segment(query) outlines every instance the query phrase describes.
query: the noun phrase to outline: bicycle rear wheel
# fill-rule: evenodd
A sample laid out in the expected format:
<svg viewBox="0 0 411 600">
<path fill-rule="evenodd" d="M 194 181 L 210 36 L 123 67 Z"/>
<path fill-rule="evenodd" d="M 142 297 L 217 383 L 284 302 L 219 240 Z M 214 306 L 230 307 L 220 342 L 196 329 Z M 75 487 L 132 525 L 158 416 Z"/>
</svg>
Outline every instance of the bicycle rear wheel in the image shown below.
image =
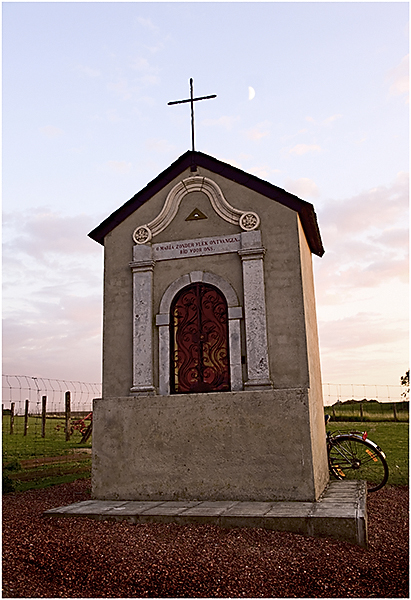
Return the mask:
<svg viewBox="0 0 411 600">
<path fill-rule="evenodd" d="M 388 480 L 388 467 L 385 456 L 381 449 L 375 444 L 369 440 L 364 440 L 356 435 L 339 435 L 331 438 L 328 449 L 328 454 L 329 468 L 332 475 L 341 480 L 357 480 L 361 479 L 366 481 L 368 491 L 372 492 L 382 488 Z"/>
</svg>

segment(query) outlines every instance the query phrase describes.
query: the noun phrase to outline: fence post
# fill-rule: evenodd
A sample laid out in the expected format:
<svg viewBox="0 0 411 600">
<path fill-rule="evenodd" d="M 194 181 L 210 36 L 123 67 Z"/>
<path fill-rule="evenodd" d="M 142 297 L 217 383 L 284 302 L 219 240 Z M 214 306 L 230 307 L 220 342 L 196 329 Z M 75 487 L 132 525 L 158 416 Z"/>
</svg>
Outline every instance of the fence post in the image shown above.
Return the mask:
<svg viewBox="0 0 411 600">
<path fill-rule="evenodd" d="M 42 438 L 45 438 L 46 418 L 46 408 L 47 396 L 42 396 L 42 435 L 41 433 Z"/>
<path fill-rule="evenodd" d="M 335 407 L 333 404 L 332 408 L 332 412 L 334 421 L 336 420 Z"/>
<path fill-rule="evenodd" d="M 11 403 L 10 412 L 10 434 L 13 434 L 14 428 L 14 417 L 15 403 L 13 402 Z"/>
<path fill-rule="evenodd" d="M 70 398 L 70 391 L 66 391 L 65 396 L 65 426 L 66 438 L 65 436 L 66 441 L 70 441 L 70 419 L 71 415 Z"/>
<path fill-rule="evenodd" d="M 363 409 L 363 405 L 364 404 L 360 403 L 360 413 L 361 421 L 365 420 L 364 419 Z"/>
<path fill-rule="evenodd" d="M 398 421 L 397 414 L 397 409 L 396 404 L 394 401 L 393 406 L 394 420 L 397 421 Z"/>
<path fill-rule="evenodd" d="M 30 400 L 26 399 L 25 404 L 24 427 L 24 430 L 23 435 L 26 436 L 27 434 L 28 424 L 29 406 L 29 401 Z"/>
</svg>

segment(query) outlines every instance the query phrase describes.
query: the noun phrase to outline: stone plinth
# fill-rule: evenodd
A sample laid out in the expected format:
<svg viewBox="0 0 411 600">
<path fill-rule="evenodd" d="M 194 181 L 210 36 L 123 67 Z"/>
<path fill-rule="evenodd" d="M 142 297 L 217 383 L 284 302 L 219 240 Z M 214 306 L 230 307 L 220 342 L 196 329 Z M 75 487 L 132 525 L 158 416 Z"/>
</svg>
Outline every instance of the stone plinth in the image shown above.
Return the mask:
<svg viewBox="0 0 411 600">
<path fill-rule="evenodd" d="M 104 398 L 95 400 L 93 411 L 93 462 L 92 481 L 94 498 L 102 500 L 166 501 L 251 501 L 255 502 L 288 501 L 312 502 L 318 499 L 328 483 L 328 472 L 324 421 L 313 418 L 312 405 L 317 404 L 309 389 L 299 388 L 201 394 Z"/>
<path fill-rule="evenodd" d="M 86 517 L 102 520 L 125 520 L 130 523 L 173 523 L 181 525 L 210 524 L 226 527 L 256 527 L 279 531 L 284 531 L 317 537 L 328 537 L 367 547 L 367 530 L 366 485 L 364 481 L 333 481 L 318 502 L 237 502 L 233 501 L 185 502 L 180 501 L 150 502 L 94 500 L 85 501 L 62 507 L 46 510 L 44 515 L 50 517 Z"/>
</svg>

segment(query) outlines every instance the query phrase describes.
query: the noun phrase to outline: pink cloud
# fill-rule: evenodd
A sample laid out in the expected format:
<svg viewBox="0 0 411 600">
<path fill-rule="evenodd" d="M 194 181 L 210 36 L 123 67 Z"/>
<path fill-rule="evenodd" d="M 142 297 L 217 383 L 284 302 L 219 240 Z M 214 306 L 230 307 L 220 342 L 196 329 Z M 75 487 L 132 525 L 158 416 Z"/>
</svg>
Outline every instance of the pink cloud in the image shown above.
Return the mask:
<svg viewBox="0 0 411 600">
<path fill-rule="evenodd" d="M 48 254 L 80 255 L 99 254 L 101 250 L 87 235 L 97 222 L 92 216 L 84 215 L 69 216 L 54 212 L 46 207 L 40 207 L 32 211 L 16 213 L 5 213 L 3 217 L 3 225 L 6 231 L 5 237 L 7 241 L 7 229 L 13 232 L 10 240 L 5 242 L 4 250 L 6 255 L 10 252 L 12 256 L 22 252 L 29 254 L 31 257 L 40 258 Z"/>
<path fill-rule="evenodd" d="M 366 312 L 360 312 L 354 315 L 329 321 L 319 321 L 319 333 L 322 369 L 324 383 L 354 383 L 375 384 L 400 383 L 400 376 L 407 370 L 408 342 L 408 322 L 406 318 L 402 319 L 394 317 L 390 320 L 381 314 Z"/>
<path fill-rule="evenodd" d="M 404 358 L 404 354 L 397 353 L 396 355 L 392 352 L 390 357 L 381 351 L 371 354 L 360 349 L 355 353 L 333 352 L 322 354 L 322 369 L 324 374 L 322 383 L 341 384 L 366 384 L 367 388 L 360 393 L 358 386 L 354 388 L 357 392 L 357 399 L 366 398 L 374 398 L 383 401 L 393 400 L 397 401 L 401 400 L 400 378 L 407 370 L 408 364 Z M 335 396 L 336 388 L 324 386 L 324 398 L 325 404 L 332 404 L 338 399 L 339 395 Z M 345 400 L 353 397 L 351 385 L 342 388 L 343 394 L 342 399 Z M 398 389 L 388 389 L 387 383 L 398 386 Z M 368 386 L 376 386 L 371 390 Z M 341 389 L 339 385 L 337 389 Z"/>
<path fill-rule="evenodd" d="M 325 119 L 323 122 L 324 125 L 328 125 L 343 117 L 343 115 L 341 114 L 335 114 Z"/>
<path fill-rule="evenodd" d="M 319 331 L 321 346 L 323 352 L 347 350 L 351 351 L 360 348 L 366 350 L 369 346 L 390 344 L 395 343 L 399 340 L 404 340 L 408 339 L 407 330 L 402 323 L 397 322 L 393 323 L 388 323 L 381 314 L 361 312 L 355 315 L 331 321 L 319 322 Z"/>
<path fill-rule="evenodd" d="M 385 229 L 399 223 L 408 223 L 408 196 L 409 190 L 407 173 L 400 173 L 394 183 L 390 186 L 380 186 L 361 193 L 351 198 L 334 201 L 330 202 L 319 210 L 320 228 L 330 227 L 339 234 L 351 234 L 374 227 Z"/>
<path fill-rule="evenodd" d="M 404 283 L 408 283 L 408 229 L 407 225 L 408 197 L 408 178 L 402 173 L 391 186 L 381 186 L 348 199 L 332 202 L 319 210 L 319 224 L 326 252 L 321 260 L 315 261 L 316 283 L 320 302 L 333 303 L 338 294 L 354 293 L 360 289 L 376 287 L 387 281 L 397 280 Z"/>
<path fill-rule="evenodd" d="M 11 374 L 22 374 L 54 378 L 99 381 L 101 368 L 102 248 L 86 236 L 99 219 L 84 215 L 68 216 L 56 213 L 46 208 L 39 208 L 33 211 L 6 214 L 4 219 L 3 292 L 3 372 Z"/>
<path fill-rule="evenodd" d="M 321 147 L 319 145 L 315 144 L 297 144 L 297 145 L 290 149 L 289 152 L 290 154 L 299 155 L 303 155 L 308 153 L 319 152 L 321 151 Z"/>
<path fill-rule="evenodd" d="M 258 124 L 253 128 L 249 129 L 246 133 L 247 138 L 256 141 L 268 136 L 270 132 L 271 123 L 269 121 L 265 121 Z"/>
<path fill-rule="evenodd" d="M 331 251 L 325 253 L 321 260 L 315 260 L 315 271 L 317 296 L 321 303 L 335 303 L 335 298 L 339 296 L 343 299 L 347 293 L 354 294 L 364 288 L 377 288 L 383 283 L 396 280 L 407 285 L 409 276 L 408 260 L 402 251 L 398 252 L 394 246 L 368 243 L 355 240 L 342 240 L 333 246 Z"/>
<path fill-rule="evenodd" d="M 95 295 L 87 297 L 66 296 L 62 295 L 58 302 L 32 301 L 28 310 L 17 312 L 15 316 L 3 319 L 3 372 L 7 374 L 22 374 L 60 379 L 74 379 L 86 381 L 101 381 L 101 297 Z"/>
<path fill-rule="evenodd" d="M 296 195 L 301 198 L 312 197 L 319 197 L 319 190 L 317 184 L 312 180 L 308 178 L 300 178 L 296 180 L 286 179 L 285 186 L 286 190 Z"/>
<path fill-rule="evenodd" d="M 406 55 L 397 66 L 391 69 L 388 73 L 387 79 L 390 81 L 390 94 L 395 96 L 400 95 L 407 94 L 407 100 L 408 102 L 409 84 L 409 55 Z"/>
<path fill-rule="evenodd" d="M 383 231 L 370 237 L 370 240 L 378 244 L 389 246 L 394 249 L 398 249 L 403 250 L 408 252 L 409 242 L 409 232 L 408 228 L 395 227 Z"/>
</svg>

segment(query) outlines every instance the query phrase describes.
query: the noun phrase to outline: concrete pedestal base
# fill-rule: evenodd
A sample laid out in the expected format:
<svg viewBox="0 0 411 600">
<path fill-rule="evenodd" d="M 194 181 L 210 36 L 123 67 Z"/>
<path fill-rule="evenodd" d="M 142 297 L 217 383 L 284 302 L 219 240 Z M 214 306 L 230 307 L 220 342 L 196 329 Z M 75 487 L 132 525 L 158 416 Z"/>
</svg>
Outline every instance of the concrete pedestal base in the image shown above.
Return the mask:
<svg viewBox="0 0 411 600">
<path fill-rule="evenodd" d="M 322 402 L 308 389 L 275 389 L 205 394 L 108 398 L 95 400 L 93 410 L 93 454 L 92 485 L 93 497 L 102 500 L 171 501 L 246 501 L 258 502 L 289 501 L 312 502 L 319 498 L 329 480 L 326 449 L 326 440 Z"/>
</svg>

